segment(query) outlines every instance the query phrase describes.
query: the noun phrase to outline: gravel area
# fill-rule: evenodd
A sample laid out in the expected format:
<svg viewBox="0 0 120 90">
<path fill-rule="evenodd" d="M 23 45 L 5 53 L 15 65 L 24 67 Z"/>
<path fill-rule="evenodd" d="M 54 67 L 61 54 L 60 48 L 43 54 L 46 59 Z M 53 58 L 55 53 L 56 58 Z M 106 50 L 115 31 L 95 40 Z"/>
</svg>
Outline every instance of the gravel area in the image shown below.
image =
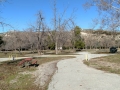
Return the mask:
<svg viewBox="0 0 120 90">
<path fill-rule="evenodd" d="M 89 66 L 84 65 L 82 60 L 84 60 L 86 56 L 86 54 L 88 54 L 88 59 L 97 57 L 106 56 L 105 54 L 91 54 L 85 53 L 87 52 L 83 52 L 78 54 L 83 54 L 76 57 L 77 58 L 62 60 L 57 63 L 57 65 L 58 69 L 53 76 L 51 82 L 49 83 L 48 90 L 120 90 L 120 76 L 116 74 L 108 73 L 107 73 L 103 71 L 97 70 L 93 68 L 87 67 Z"/>
<path fill-rule="evenodd" d="M 35 71 L 34 75 L 36 79 L 34 83 L 41 88 L 42 88 L 46 87 L 49 83 L 51 79 L 51 78 L 54 74 L 57 69 L 56 65 L 58 61 L 52 61 L 54 62 L 49 62 L 41 65 L 37 68 L 39 69 Z"/>
</svg>

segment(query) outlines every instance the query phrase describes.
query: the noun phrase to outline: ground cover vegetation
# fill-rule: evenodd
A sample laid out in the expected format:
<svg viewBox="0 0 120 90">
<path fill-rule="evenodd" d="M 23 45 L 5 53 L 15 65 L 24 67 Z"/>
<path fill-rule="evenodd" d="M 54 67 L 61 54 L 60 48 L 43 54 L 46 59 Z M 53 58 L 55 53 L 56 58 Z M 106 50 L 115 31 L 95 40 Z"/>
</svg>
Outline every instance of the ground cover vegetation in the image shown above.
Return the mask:
<svg viewBox="0 0 120 90">
<path fill-rule="evenodd" d="M 88 61 L 84 60 L 83 62 L 85 62 L 83 63 L 90 67 L 96 68 L 96 69 L 111 73 L 119 74 L 120 76 L 120 58 L 119 54 L 114 54 L 116 55 L 104 56 L 106 57 L 95 58 Z"/>
<path fill-rule="evenodd" d="M 16 60 L 14 61 L 10 61 L 2 62 L 0 65 L 0 89 L 3 90 L 45 90 L 45 89 L 47 86 L 43 89 L 43 88 L 41 89 L 37 86 L 36 86 L 34 82 L 35 80 L 35 76 L 34 78 L 32 73 L 37 70 L 37 67 L 30 66 L 30 68 L 24 67 L 25 68 L 20 68 L 20 66 L 18 66 L 18 63 L 22 60 Z M 48 62 L 60 60 L 62 59 L 63 60 L 69 58 L 75 58 L 73 57 L 46 57 L 42 58 L 35 58 L 37 61 L 39 65 L 41 65 Z"/>
</svg>

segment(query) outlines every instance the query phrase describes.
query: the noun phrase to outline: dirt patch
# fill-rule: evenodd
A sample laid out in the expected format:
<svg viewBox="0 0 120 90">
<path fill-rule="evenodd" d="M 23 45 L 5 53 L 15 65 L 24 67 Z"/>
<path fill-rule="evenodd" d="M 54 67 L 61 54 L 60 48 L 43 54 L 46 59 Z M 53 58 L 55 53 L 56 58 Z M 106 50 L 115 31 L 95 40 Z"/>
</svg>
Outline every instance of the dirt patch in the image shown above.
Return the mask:
<svg viewBox="0 0 120 90">
<path fill-rule="evenodd" d="M 38 86 L 40 87 L 38 88 L 42 88 L 42 90 L 44 90 L 46 88 L 47 88 L 48 85 L 51 79 L 51 78 L 54 74 L 57 69 L 56 65 L 58 61 L 54 61 L 47 63 L 43 64 L 38 67 L 38 71 L 37 69 L 34 74 L 35 78 L 36 78 L 34 83 Z"/>
</svg>

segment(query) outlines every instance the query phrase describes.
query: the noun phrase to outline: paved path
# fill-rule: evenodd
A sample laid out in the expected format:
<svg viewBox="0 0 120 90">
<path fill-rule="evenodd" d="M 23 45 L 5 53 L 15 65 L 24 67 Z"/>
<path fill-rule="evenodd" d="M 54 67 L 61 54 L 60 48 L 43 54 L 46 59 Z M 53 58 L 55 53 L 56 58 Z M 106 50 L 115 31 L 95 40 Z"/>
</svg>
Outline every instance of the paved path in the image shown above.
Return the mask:
<svg viewBox="0 0 120 90">
<path fill-rule="evenodd" d="M 11 60 L 12 62 L 13 58 L 0 58 L 0 62 L 8 61 Z M 20 59 L 28 58 L 30 57 L 18 57 L 13 59 L 17 60 Z"/>
<path fill-rule="evenodd" d="M 15 58 L 17 57 L 14 58 L 15 60 L 27 58 L 34 57 L 56 57 L 69 56 L 79 56 L 77 55 L 39 55 L 35 54 L 37 55 L 28 55 L 25 57 L 19 57 Z M 6 61 L 13 60 L 13 58 L 0 58 L 0 62 Z"/>
<path fill-rule="evenodd" d="M 48 90 L 120 90 L 120 76 L 115 74 L 108 73 L 98 70 L 88 67 L 87 66 L 83 64 L 82 60 L 86 59 L 85 58 L 85 54 L 87 53 L 79 53 L 84 55 L 80 55 L 76 57 L 78 58 L 64 60 L 60 61 L 59 61 L 57 65 L 58 69 L 52 78 L 52 79 L 48 87 Z M 107 56 L 103 54 L 89 54 L 89 59 L 91 58 L 103 56 Z"/>
</svg>

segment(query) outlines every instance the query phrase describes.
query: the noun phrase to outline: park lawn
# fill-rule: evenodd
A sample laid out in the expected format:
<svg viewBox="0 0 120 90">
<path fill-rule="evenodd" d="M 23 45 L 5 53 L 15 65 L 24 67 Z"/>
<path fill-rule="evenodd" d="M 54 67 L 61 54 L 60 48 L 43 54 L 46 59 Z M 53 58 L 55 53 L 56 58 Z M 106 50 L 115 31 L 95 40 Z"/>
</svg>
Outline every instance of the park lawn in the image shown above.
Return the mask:
<svg viewBox="0 0 120 90">
<path fill-rule="evenodd" d="M 26 68 L 20 68 L 18 65 L 18 63 L 21 61 L 19 60 L 16 61 L 12 62 L 14 61 L 2 62 L 4 63 L 0 64 L 0 90 L 40 90 L 39 87 L 37 87 L 34 83 L 35 78 L 32 77 L 32 73 L 36 70 L 37 70 L 37 67 L 33 67 L 31 66 L 30 68 L 24 67 Z M 39 65 L 41 65 L 41 64 L 53 61 L 59 60 L 63 59 L 62 60 L 69 58 L 73 58 L 75 57 L 70 57 L 71 56 L 67 57 L 47 57 L 37 58 L 33 58 L 37 60 Z"/>
<path fill-rule="evenodd" d="M 27 54 L 28 54 L 32 53 L 29 51 L 24 51 L 20 52 L 16 51 L 1 51 L 0 54 L 0 58 L 4 58 L 17 57 L 23 57 Z"/>
<path fill-rule="evenodd" d="M 17 57 L 25 57 L 25 55 L 31 55 L 38 54 L 37 51 L 34 51 L 34 53 L 31 51 L 20 51 L 22 52 L 16 51 L 1 51 L 0 54 L 0 58 L 4 58 Z M 63 51 L 59 51 L 59 53 L 57 55 L 76 55 L 74 53 L 76 52 L 73 50 L 61 50 Z M 46 55 L 56 55 L 55 53 L 55 50 L 42 50 L 42 54 L 43 53 Z"/>
<path fill-rule="evenodd" d="M 119 74 L 120 74 L 120 54 L 117 54 L 113 55 L 102 57 L 92 59 L 88 61 L 84 60 L 84 62 L 83 60 L 84 64 L 88 65 L 90 67 L 97 68 L 95 69 L 101 70 L 112 73 Z"/>
</svg>

